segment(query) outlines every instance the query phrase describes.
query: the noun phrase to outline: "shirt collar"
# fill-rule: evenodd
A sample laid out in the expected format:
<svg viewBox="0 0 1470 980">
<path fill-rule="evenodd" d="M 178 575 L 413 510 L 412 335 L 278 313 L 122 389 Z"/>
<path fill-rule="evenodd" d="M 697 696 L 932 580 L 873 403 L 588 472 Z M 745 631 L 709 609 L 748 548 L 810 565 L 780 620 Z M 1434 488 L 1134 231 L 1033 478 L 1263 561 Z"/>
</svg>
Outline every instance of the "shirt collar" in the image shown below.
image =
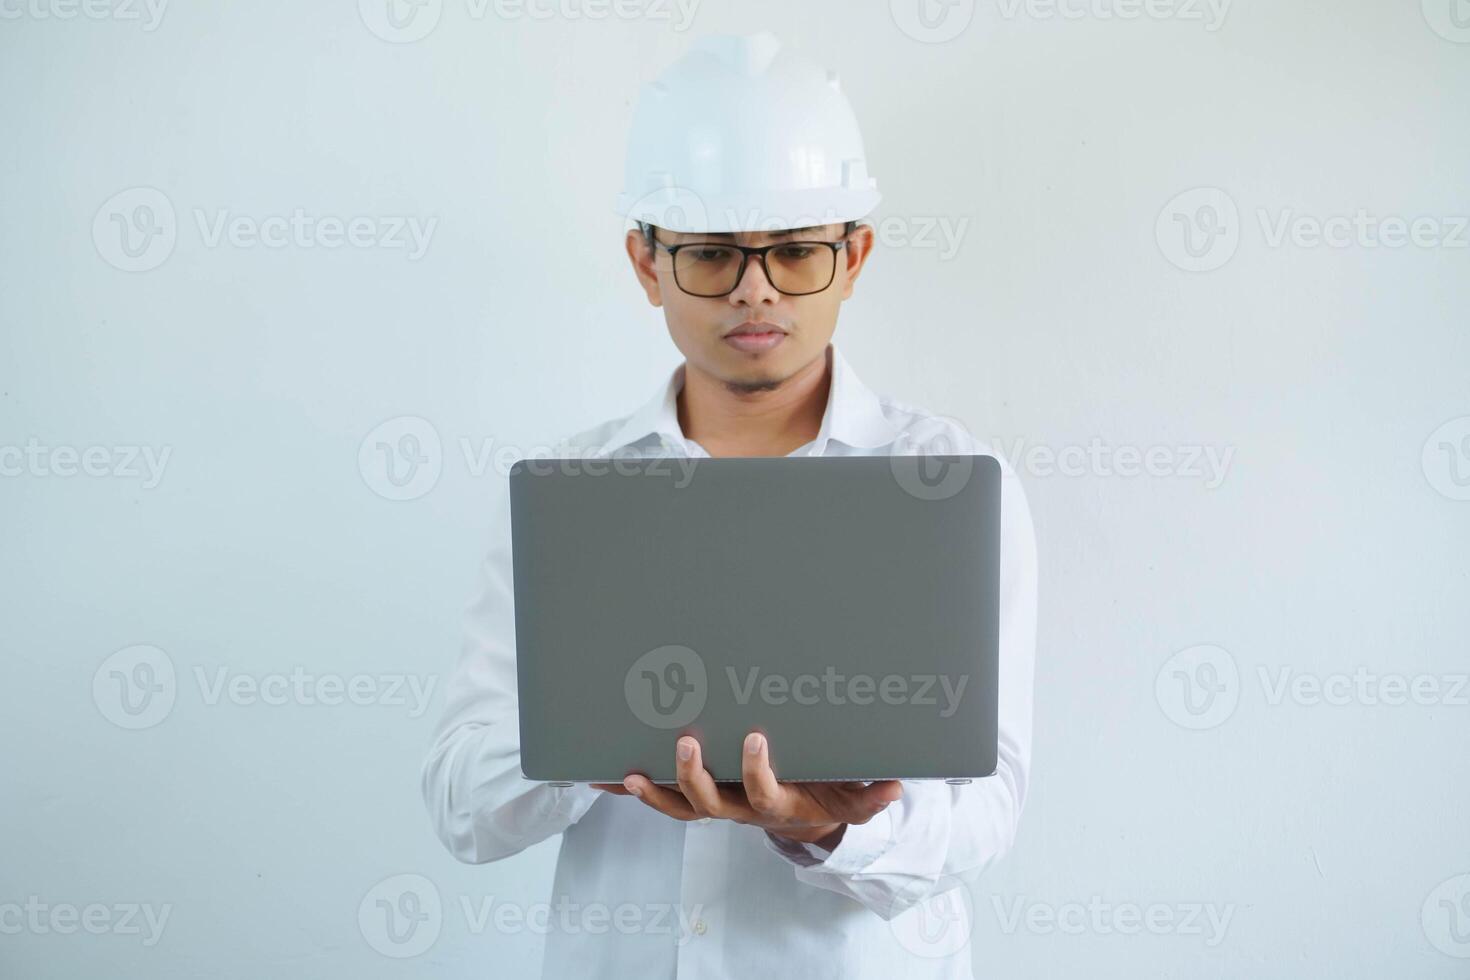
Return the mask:
<svg viewBox="0 0 1470 980">
<path fill-rule="evenodd" d="M 824 455 L 829 441 L 835 440 L 853 448 L 872 449 L 892 444 L 900 432 L 884 413 L 879 397 L 861 381 L 833 341 L 826 349 L 831 378 L 828 401 L 818 434 L 812 445 L 811 455 Z M 686 440 L 678 423 L 677 397 L 685 382 L 686 364 L 681 363 L 656 395 L 634 412 L 600 448 L 600 453 L 608 454 L 653 435 L 664 437 L 678 446 Z"/>
</svg>

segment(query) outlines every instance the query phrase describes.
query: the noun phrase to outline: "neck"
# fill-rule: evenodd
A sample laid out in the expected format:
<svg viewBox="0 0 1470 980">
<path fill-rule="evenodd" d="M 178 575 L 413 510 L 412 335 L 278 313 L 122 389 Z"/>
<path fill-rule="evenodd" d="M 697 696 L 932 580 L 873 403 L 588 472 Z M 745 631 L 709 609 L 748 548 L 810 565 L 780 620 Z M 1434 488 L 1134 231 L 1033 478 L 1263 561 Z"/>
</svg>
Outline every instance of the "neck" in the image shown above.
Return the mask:
<svg viewBox="0 0 1470 980">
<path fill-rule="evenodd" d="M 827 405 L 831 376 L 826 349 L 821 355 L 786 379 L 755 384 L 724 381 L 686 362 L 684 384 L 677 398 L 679 424 L 686 437 L 698 443 L 712 456 L 784 456 L 816 438 Z"/>
</svg>

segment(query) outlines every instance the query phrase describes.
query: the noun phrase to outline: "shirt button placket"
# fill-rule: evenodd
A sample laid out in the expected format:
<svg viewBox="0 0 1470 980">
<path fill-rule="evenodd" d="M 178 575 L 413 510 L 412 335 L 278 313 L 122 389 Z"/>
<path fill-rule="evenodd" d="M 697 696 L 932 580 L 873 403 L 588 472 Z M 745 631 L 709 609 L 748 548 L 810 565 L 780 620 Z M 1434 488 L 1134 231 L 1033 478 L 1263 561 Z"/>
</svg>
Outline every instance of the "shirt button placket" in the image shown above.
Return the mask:
<svg viewBox="0 0 1470 980">
<path fill-rule="evenodd" d="M 680 896 L 682 905 L 677 918 L 678 978 L 718 978 L 726 976 L 721 943 L 713 941 L 712 934 L 721 921 L 722 905 L 729 884 L 727 880 L 729 865 L 729 823 L 706 820 L 686 823 Z"/>
</svg>

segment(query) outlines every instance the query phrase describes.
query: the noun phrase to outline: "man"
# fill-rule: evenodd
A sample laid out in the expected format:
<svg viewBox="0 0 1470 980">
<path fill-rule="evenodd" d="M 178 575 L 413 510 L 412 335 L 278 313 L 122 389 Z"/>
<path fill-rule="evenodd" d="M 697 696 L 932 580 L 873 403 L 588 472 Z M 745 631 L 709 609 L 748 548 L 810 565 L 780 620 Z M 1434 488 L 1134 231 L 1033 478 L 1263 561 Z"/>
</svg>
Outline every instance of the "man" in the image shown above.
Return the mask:
<svg viewBox="0 0 1470 980">
<path fill-rule="evenodd" d="M 1003 464 L 999 756 L 996 775 L 964 786 L 939 782 L 779 783 L 766 739 L 753 731 L 745 743 L 742 785 L 716 785 L 704 769 L 698 740 L 684 735 L 673 743 L 679 785 L 658 786 L 636 773 L 619 785 L 563 786 L 532 783 L 520 775 L 511 560 L 505 497 L 499 500 L 500 539 L 483 564 L 481 592 L 468 616 L 468 637 L 423 775 L 423 791 L 438 834 L 457 859 L 472 863 L 494 862 L 555 834 L 563 834 L 545 954 L 546 977 L 971 977 L 966 906 L 957 890 L 1005 853 L 1014 838 L 1028 783 L 1036 597 L 1035 547 L 1027 504 L 1013 472 Z M 850 296 L 875 243 L 872 230 L 857 223 L 878 202 L 854 119 L 834 79 L 791 56 L 770 36 L 706 39 L 647 90 L 635 116 L 622 211 L 638 223 L 624 241 L 634 274 L 685 360 L 642 409 L 571 437 L 556 455 L 813 456 L 987 451 L 957 425 L 870 391 L 832 343 L 840 303 Z"/>
</svg>

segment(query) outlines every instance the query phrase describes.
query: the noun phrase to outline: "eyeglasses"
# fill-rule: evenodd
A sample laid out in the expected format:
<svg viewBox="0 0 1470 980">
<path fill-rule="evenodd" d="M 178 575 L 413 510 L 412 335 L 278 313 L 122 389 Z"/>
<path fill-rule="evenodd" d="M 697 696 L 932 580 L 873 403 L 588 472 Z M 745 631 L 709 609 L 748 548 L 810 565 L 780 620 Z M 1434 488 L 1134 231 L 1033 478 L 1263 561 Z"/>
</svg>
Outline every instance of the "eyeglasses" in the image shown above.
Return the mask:
<svg viewBox="0 0 1470 980">
<path fill-rule="evenodd" d="M 725 296 L 734 291 L 743 276 L 749 259 L 756 256 L 770 284 L 783 295 L 798 296 L 821 292 L 830 286 L 835 277 L 836 253 L 849 243 L 846 238 L 836 242 L 818 241 L 790 241 L 755 247 L 713 242 L 688 242 L 669 245 L 649 236 L 652 244 L 670 253 L 676 285 L 685 293 L 705 298 Z"/>
</svg>

